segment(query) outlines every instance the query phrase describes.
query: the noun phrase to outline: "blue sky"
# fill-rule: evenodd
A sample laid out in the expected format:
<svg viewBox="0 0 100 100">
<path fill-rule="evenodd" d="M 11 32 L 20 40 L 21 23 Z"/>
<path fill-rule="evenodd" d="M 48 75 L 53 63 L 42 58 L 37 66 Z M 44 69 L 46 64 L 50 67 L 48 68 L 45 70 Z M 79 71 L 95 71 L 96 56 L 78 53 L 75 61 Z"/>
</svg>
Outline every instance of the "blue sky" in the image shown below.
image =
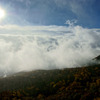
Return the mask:
<svg viewBox="0 0 100 100">
<path fill-rule="evenodd" d="M 83 27 L 94 28 L 100 28 L 100 0 L 0 0 L 0 4 L 1 8 L 5 9 L 6 13 L 6 15 L 5 19 L 2 20 L 2 22 L 0 22 L 1 25 L 8 24 L 25 25 L 53 25 L 64 26 L 66 21 L 69 20 L 73 20 L 73 19 L 77 20 L 77 24 L 83 26 Z"/>
</svg>

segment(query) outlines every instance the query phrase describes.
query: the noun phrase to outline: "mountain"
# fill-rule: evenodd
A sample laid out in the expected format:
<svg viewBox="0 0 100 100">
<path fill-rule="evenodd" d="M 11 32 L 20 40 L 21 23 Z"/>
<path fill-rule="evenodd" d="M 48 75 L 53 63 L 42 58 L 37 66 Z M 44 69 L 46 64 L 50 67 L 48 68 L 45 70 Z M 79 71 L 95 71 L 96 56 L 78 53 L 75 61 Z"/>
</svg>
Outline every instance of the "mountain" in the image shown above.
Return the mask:
<svg viewBox="0 0 100 100">
<path fill-rule="evenodd" d="M 97 65 L 90 66 L 78 68 L 67 68 L 63 69 L 47 70 L 39 70 L 28 72 L 22 72 L 14 74 L 10 76 L 3 78 L 2 76 L 0 79 L 0 100 L 100 100 L 100 66 L 99 64 Z"/>
<path fill-rule="evenodd" d="M 100 55 L 96 57 L 92 60 L 95 60 L 100 61 Z"/>
</svg>

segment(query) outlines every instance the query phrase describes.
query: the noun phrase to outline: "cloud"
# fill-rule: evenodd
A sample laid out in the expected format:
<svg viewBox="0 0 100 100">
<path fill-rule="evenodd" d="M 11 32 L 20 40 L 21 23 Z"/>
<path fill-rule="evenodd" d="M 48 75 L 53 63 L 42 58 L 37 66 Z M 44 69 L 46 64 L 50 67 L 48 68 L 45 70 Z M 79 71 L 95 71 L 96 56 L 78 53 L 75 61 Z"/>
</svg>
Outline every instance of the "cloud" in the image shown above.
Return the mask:
<svg viewBox="0 0 100 100">
<path fill-rule="evenodd" d="M 100 54 L 100 29 L 87 29 L 80 26 L 72 26 L 68 27 L 64 26 L 18 26 L 6 25 L 4 26 L 0 26 L 0 75 L 9 74 L 21 71 L 28 71 L 38 69 L 50 69 L 61 68 L 76 67 L 80 67 L 86 64 L 88 64 L 90 60 Z"/>
<path fill-rule="evenodd" d="M 73 25 L 77 23 L 77 20 L 73 19 L 75 20 L 68 20 L 64 23 L 72 27 L 73 26 L 75 26 Z"/>
</svg>

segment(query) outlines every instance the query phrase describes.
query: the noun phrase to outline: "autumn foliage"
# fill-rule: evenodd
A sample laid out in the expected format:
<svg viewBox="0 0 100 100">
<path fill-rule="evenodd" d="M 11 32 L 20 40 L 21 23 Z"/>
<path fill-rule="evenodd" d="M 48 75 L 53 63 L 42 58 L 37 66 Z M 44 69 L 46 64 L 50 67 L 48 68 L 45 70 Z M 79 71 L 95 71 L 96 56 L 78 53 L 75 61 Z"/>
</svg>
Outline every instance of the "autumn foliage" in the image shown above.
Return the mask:
<svg viewBox="0 0 100 100">
<path fill-rule="evenodd" d="M 7 77 L 8 78 L 1 78 L 0 81 L 0 100 L 100 100 L 100 65 L 96 65 L 92 66 L 77 68 L 70 68 L 58 70 L 40 70 L 29 72 L 15 74 L 15 75 Z"/>
</svg>

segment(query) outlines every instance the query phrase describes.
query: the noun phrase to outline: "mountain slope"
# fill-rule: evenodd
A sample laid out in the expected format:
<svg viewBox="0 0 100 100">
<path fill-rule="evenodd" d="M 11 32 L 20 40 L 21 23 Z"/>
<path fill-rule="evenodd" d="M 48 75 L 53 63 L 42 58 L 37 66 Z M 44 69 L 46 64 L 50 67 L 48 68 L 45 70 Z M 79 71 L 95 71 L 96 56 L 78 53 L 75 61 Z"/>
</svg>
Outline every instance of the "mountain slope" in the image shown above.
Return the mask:
<svg viewBox="0 0 100 100">
<path fill-rule="evenodd" d="M 98 98 L 98 100 L 99 100 L 100 96 L 100 65 L 95 65 L 91 66 L 78 68 L 68 68 L 60 70 L 59 69 L 51 70 L 40 70 L 28 72 L 18 73 L 8 77 L 0 79 L 0 100 L 5 100 L 5 98 L 19 100 L 17 99 L 26 100 L 64 100 L 88 100 L 93 100 Z"/>
</svg>

